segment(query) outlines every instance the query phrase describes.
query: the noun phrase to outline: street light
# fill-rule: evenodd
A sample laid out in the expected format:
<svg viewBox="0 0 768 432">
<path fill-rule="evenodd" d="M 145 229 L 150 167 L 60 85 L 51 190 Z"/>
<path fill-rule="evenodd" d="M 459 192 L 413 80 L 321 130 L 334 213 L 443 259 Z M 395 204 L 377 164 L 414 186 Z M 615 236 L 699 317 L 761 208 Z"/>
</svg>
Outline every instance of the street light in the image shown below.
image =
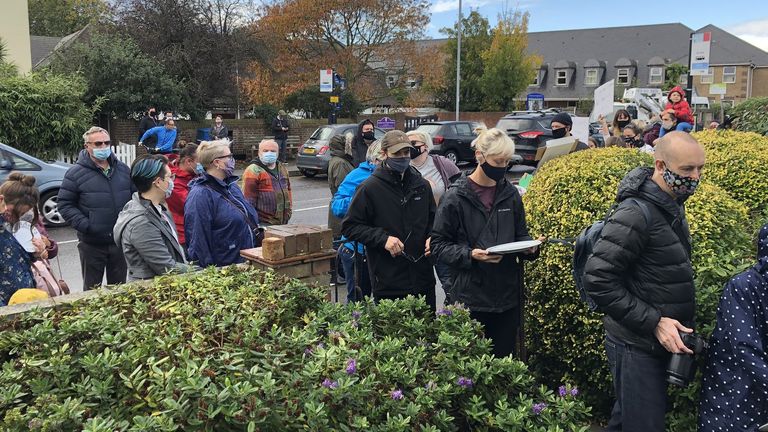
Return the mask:
<svg viewBox="0 0 768 432">
<path fill-rule="evenodd" d="M 457 27 L 458 31 L 457 36 L 457 50 L 456 85 L 455 112 L 455 120 L 459 122 L 460 98 L 460 76 L 461 54 L 461 46 L 462 24 L 462 2 L 463 1 L 459 0 L 459 8 L 458 23 Z"/>
</svg>

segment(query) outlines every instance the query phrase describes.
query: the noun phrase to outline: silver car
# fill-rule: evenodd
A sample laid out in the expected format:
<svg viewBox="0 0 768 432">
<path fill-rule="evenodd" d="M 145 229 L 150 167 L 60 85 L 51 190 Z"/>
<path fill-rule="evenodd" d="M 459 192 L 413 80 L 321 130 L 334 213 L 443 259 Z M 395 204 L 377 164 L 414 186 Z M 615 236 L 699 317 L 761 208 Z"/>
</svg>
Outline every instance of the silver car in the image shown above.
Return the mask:
<svg viewBox="0 0 768 432">
<path fill-rule="evenodd" d="M 38 159 L 4 144 L 0 143 L 0 183 L 4 182 L 12 171 L 17 171 L 36 177 L 36 185 L 40 193 L 40 201 L 39 210 L 45 224 L 52 227 L 60 227 L 67 224 L 58 211 L 57 202 L 58 192 L 66 172 L 71 165 L 59 162 L 48 163 Z"/>
<path fill-rule="evenodd" d="M 357 134 L 358 124 L 335 124 L 320 127 L 316 129 L 310 137 L 299 149 L 297 157 L 297 167 L 302 174 L 307 177 L 313 177 L 318 174 L 327 174 L 328 170 L 328 166 L 331 156 L 329 147 L 330 139 L 335 135 Z M 376 139 L 380 139 L 385 133 L 383 129 L 375 128 L 374 133 Z"/>
</svg>

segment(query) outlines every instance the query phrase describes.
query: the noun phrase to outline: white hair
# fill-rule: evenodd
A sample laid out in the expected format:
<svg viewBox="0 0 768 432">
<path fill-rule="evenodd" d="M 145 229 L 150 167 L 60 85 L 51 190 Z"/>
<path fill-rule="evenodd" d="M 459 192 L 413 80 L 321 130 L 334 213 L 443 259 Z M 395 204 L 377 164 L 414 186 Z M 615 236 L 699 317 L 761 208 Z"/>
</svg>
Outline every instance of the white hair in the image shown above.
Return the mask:
<svg viewBox="0 0 768 432">
<path fill-rule="evenodd" d="M 105 133 L 108 137 L 110 133 L 106 130 L 102 128 L 97 126 L 93 126 L 84 133 L 82 137 L 83 137 L 84 144 L 87 143 L 90 136 L 97 133 Z"/>
<path fill-rule="evenodd" d="M 486 158 L 492 156 L 502 156 L 506 158 L 512 158 L 515 151 L 514 141 L 504 132 L 496 128 L 492 128 L 482 132 L 474 142 L 475 149 L 480 151 Z"/>
<path fill-rule="evenodd" d="M 428 151 L 432 150 L 434 146 L 433 141 L 430 134 L 423 131 L 413 130 L 406 133 L 409 138 L 413 137 L 417 140 L 425 143 Z"/>
</svg>

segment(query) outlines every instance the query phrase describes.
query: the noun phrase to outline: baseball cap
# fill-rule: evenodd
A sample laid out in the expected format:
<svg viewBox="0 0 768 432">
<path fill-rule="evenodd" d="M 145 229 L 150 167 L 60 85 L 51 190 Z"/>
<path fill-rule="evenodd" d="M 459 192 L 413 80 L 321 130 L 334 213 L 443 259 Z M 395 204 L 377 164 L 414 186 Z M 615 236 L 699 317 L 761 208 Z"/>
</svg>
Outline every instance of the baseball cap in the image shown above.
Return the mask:
<svg viewBox="0 0 768 432">
<path fill-rule="evenodd" d="M 408 137 L 403 131 L 396 130 L 386 132 L 381 141 L 381 147 L 383 152 L 389 151 L 393 153 L 397 152 L 406 147 L 413 148 Z"/>
</svg>

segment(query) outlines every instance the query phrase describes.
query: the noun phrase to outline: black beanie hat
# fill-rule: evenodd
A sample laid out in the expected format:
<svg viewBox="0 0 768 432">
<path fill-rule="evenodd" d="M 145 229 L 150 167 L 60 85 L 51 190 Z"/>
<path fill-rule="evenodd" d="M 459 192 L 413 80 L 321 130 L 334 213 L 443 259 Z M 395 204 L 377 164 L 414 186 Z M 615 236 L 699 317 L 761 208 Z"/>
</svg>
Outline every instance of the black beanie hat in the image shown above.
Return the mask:
<svg viewBox="0 0 768 432">
<path fill-rule="evenodd" d="M 552 122 L 557 122 L 563 124 L 567 127 L 571 127 L 573 123 L 573 122 L 570 115 L 569 114 L 564 112 L 559 112 L 561 113 L 556 114 L 551 121 Z"/>
</svg>

